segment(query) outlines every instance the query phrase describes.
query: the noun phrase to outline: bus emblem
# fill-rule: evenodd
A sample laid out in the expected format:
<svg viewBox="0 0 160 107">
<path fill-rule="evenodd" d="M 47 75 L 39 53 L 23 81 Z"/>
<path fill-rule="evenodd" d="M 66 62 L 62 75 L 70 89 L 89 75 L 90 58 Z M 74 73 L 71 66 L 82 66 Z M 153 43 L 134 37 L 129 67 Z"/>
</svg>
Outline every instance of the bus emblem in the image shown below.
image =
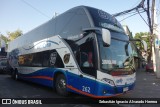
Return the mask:
<svg viewBox="0 0 160 107">
<path fill-rule="evenodd" d="M 65 64 L 67 64 L 69 62 L 70 58 L 70 54 L 65 54 L 63 59 Z"/>
</svg>

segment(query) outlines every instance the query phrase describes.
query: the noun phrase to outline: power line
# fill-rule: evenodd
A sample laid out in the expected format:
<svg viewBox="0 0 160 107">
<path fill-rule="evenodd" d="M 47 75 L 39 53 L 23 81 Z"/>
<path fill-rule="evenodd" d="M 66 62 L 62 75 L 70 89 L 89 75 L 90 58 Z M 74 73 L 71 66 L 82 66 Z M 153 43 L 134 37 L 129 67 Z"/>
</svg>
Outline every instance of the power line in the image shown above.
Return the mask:
<svg viewBox="0 0 160 107">
<path fill-rule="evenodd" d="M 152 33 L 153 29 L 152 31 L 152 24 L 150 14 L 150 0 L 147 0 L 147 8 L 146 12 L 148 17 L 148 23 L 150 32 Z"/>
<path fill-rule="evenodd" d="M 121 12 L 114 14 L 112 15 L 115 17 L 122 15 L 125 15 L 134 10 L 137 10 L 139 8 L 144 8 L 144 1 L 146 0 L 142 0 L 137 6 L 131 9 Z"/>
<path fill-rule="evenodd" d="M 50 19 L 50 17 L 44 13 L 40 11 L 40 10 L 36 8 L 32 5 L 24 0 L 21 0 L 21 1 L 36 11 L 42 15 Z"/>
<path fill-rule="evenodd" d="M 139 13 L 135 10 L 136 11 L 130 12 L 126 14 L 125 15 L 129 15 L 131 16 L 126 16 L 128 17 L 132 16 L 133 14 L 133 16 Z M 140 13 L 146 12 L 142 9 L 138 11 L 140 11 Z M 123 15 L 121 15 L 121 16 L 125 16 Z M 132 15 L 130 15 L 130 14 L 131 14 Z"/>
<path fill-rule="evenodd" d="M 131 15 L 127 17 L 126 17 L 123 19 L 118 22 L 121 22 L 137 14 L 139 13 L 136 13 Z"/>
<path fill-rule="evenodd" d="M 115 17 L 120 16 L 128 14 L 133 14 L 121 20 L 120 22 L 124 20 L 137 14 L 141 15 L 140 16 L 147 25 L 148 26 L 149 26 L 151 34 L 153 30 L 152 25 L 151 19 L 150 16 L 149 4 L 149 0 L 147 0 L 147 7 L 146 9 L 144 4 L 145 0 L 142 0 L 137 6 L 131 9 L 123 11 L 124 12 L 120 12 L 112 15 Z M 147 21 L 141 16 L 143 15 L 139 14 L 143 12 L 146 12 L 148 17 L 148 24 Z M 140 10 L 141 9 L 143 10 Z"/>
<path fill-rule="evenodd" d="M 140 15 L 144 22 L 149 26 L 149 25 L 142 16 L 139 11 L 140 10 L 137 10 L 139 15 Z"/>
<path fill-rule="evenodd" d="M 136 7 L 134 6 L 138 4 L 140 0 L 137 0 L 137 2 L 135 2 L 133 6 L 130 8 Z"/>
<path fill-rule="evenodd" d="M 135 15 L 140 14 L 138 12 L 134 12 L 132 15 L 128 16 L 118 22 L 121 22 Z M 142 13 L 146 11 L 144 11 L 139 12 Z"/>
</svg>

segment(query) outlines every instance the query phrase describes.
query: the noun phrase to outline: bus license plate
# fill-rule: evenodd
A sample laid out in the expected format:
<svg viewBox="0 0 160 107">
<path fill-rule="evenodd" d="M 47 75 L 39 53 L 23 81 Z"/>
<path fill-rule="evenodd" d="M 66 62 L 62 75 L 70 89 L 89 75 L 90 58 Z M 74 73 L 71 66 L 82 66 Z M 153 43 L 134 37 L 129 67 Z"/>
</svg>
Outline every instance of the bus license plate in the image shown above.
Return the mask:
<svg viewBox="0 0 160 107">
<path fill-rule="evenodd" d="M 124 92 L 128 91 L 128 87 L 124 87 L 126 88 L 123 88 L 123 92 Z"/>
</svg>

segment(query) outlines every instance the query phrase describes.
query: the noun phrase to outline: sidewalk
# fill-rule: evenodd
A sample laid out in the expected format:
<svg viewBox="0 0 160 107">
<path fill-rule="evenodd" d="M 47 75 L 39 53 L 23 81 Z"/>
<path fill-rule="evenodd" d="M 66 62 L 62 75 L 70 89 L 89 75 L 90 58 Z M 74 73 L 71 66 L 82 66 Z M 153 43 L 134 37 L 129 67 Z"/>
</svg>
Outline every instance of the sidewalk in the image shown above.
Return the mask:
<svg viewBox="0 0 160 107">
<path fill-rule="evenodd" d="M 136 78 L 136 85 L 134 89 L 134 90 L 129 93 L 125 94 L 127 95 L 122 95 L 121 98 L 160 98 L 160 79 L 157 79 L 155 73 L 149 73 L 144 71 L 146 70 L 142 69 L 140 69 L 137 71 Z"/>
</svg>

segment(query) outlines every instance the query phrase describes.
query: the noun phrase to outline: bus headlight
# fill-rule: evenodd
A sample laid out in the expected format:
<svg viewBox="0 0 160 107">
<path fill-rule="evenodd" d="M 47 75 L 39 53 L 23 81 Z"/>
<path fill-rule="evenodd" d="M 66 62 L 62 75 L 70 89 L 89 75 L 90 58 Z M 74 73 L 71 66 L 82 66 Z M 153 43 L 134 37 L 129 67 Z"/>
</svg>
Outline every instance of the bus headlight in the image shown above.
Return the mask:
<svg viewBox="0 0 160 107">
<path fill-rule="evenodd" d="M 104 79 L 100 80 L 112 86 L 115 86 L 114 81 L 106 78 L 102 78 Z"/>
</svg>

